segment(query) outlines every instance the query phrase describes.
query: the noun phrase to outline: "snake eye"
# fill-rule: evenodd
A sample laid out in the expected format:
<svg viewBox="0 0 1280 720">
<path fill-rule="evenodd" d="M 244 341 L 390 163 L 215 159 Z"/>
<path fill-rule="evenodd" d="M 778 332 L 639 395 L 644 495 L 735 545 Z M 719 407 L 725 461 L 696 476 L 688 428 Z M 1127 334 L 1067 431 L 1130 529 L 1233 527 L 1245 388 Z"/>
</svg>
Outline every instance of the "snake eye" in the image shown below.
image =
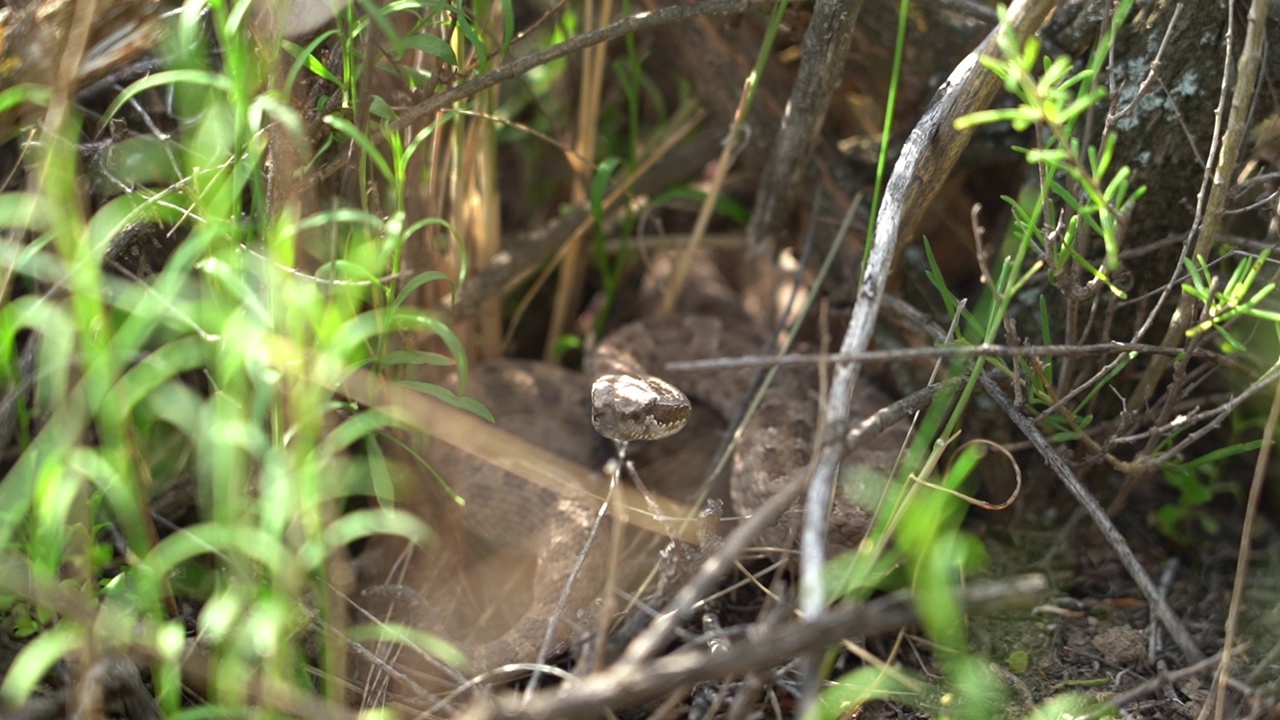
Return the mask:
<svg viewBox="0 0 1280 720">
<path fill-rule="evenodd" d="M 593 382 L 591 393 L 593 426 L 602 436 L 621 442 L 662 439 L 679 431 L 686 425 L 691 410 L 687 397 L 671 384 L 652 376 L 641 377 L 629 375 L 604 375 Z"/>
</svg>

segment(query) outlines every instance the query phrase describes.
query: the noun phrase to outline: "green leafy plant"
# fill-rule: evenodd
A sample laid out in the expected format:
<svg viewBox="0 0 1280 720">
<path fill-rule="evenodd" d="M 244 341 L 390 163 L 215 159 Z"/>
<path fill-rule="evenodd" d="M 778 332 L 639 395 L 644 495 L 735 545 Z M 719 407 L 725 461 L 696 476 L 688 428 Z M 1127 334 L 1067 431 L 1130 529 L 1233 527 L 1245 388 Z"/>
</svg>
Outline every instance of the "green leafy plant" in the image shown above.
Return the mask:
<svg viewBox="0 0 1280 720">
<path fill-rule="evenodd" d="M 1271 250 L 1265 249 L 1256 256 L 1243 255 L 1229 277 L 1224 280 L 1214 275 L 1204 258 L 1183 260 L 1189 280 L 1182 285 L 1183 291 L 1200 302 L 1203 307 L 1203 319 L 1187 330 L 1188 336 L 1195 336 L 1214 329 L 1220 338 L 1225 352 L 1243 352 L 1247 350 L 1246 343 L 1233 334 L 1227 326 L 1231 321 L 1244 316 L 1280 325 L 1280 314 L 1262 305 L 1275 289 L 1275 281 L 1259 284 L 1259 275 L 1266 266 Z"/>
<path fill-rule="evenodd" d="M 1007 121 L 1016 131 L 1035 127 L 1042 146 L 1022 150 L 1028 162 L 1038 166 L 1042 182 L 1037 193 L 1013 203 L 1015 223 L 1011 243 L 1016 248 L 1004 262 L 1021 265 L 1020 250 L 1030 244 L 1044 262 L 1050 278 L 1069 298 L 1087 296 L 1087 288 L 1072 287 L 1068 270 L 1078 267 L 1110 289 L 1118 298 L 1126 298 L 1125 290 L 1113 282 L 1119 263 L 1119 229 L 1146 189 L 1130 187 L 1128 167 L 1113 168 L 1115 136 L 1105 136 L 1098 145 L 1084 145 L 1077 139 L 1084 114 L 1106 94 L 1095 82 L 1116 29 L 1132 6 L 1122 2 L 1112 26 L 1084 67 L 1077 72 L 1069 58 L 1041 59 L 1035 39 L 1019 48 L 1008 38 L 1001 42 L 999 58 L 984 58 L 982 62 L 1005 82 L 1006 89 L 1020 101 L 1019 106 L 976 113 L 958 121 L 960 127 Z M 1226 327 L 1231 320 L 1245 316 L 1273 322 L 1277 316 L 1262 305 L 1275 286 L 1259 280 L 1266 259 L 1266 255 L 1241 258 L 1227 278 L 1215 277 L 1203 259 L 1184 260 L 1189 279 L 1182 291 L 1203 303 L 1203 320 L 1188 330 L 1188 337 L 1214 329 L 1227 352 L 1242 352 L 1246 345 Z M 1053 366 L 1018 359 L 1018 375 L 1027 379 L 1028 402 L 1032 408 L 1057 408 L 1043 419 L 1058 443 L 1083 439 L 1094 418 L 1088 409 L 1133 358 L 1121 359 L 1067 408 L 1058 402 Z M 1197 461 L 1172 460 L 1160 469 L 1179 494 L 1179 500 L 1159 510 L 1159 526 L 1171 539 L 1185 540 L 1182 528 L 1189 520 L 1210 523 L 1202 507 L 1224 488 L 1219 484 L 1202 482 L 1205 467 Z M 1075 249 L 1085 232 L 1102 238 L 1106 259 L 1096 268 Z M 1040 314 L 1046 343 L 1053 341 L 1048 331 L 1050 312 L 1041 296 Z M 1000 280 L 992 285 L 994 298 L 1010 296 Z M 1246 444 L 1232 448 L 1232 452 L 1245 452 Z"/>
<path fill-rule="evenodd" d="M 1033 127 L 1039 130 L 1040 146 L 1020 149 L 1029 163 L 1041 166 L 1043 182 L 1032 213 L 1018 220 L 1018 227 L 1036 243 L 1054 280 L 1060 282 L 1064 271 L 1073 265 L 1083 268 L 1121 298 L 1125 292 L 1111 281 L 1110 274 L 1119 268 L 1120 224 L 1146 190 L 1129 186 L 1130 168 L 1112 168 L 1116 136 L 1107 136 L 1099 146 L 1081 144 L 1078 130 L 1087 112 L 1106 96 L 1105 88 L 1097 83 L 1098 74 L 1133 2 L 1129 1 L 1118 4 L 1107 32 L 1095 48 L 1086 67 L 1076 71 L 1072 59 L 1042 57 L 1039 41 L 1033 37 L 1020 47 L 1011 32 L 999 38 L 1000 57 L 982 57 L 982 63 L 1004 81 L 1006 89 L 1020 101 L 1016 107 L 991 109 L 963 117 L 955 124 L 961 129 L 994 123 L 1008 123 L 1018 133 Z M 1105 249 L 1105 268 L 1096 268 L 1075 249 L 1081 233 L 1088 231 L 1101 238 Z M 1042 213 L 1049 222 L 1044 226 L 1028 220 Z M 1060 206 L 1068 213 L 1062 218 Z"/>
<path fill-rule="evenodd" d="M 1033 38 L 1020 45 L 1010 33 L 998 39 L 999 55 L 982 57 L 981 62 L 1001 79 L 1019 104 L 970 114 L 955 122 L 960 129 L 1005 122 L 1018 132 L 1034 128 L 1040 144 L 1033 148 L 1014 148 L 1039 170 L 1040 182 L 1016 199 L 1006 198 L 1013 212 L 1013 222 L 1006 245 L 992 266 L 993 276 L 973 311 L 964 310 L 959 334 L 970 342 L 987 343 L 994 340 L 1025 289 L 1031 286 L 1041 271 L 1070 299 L 1090 291 L 1073 285 L 1074 269 L 1079 269 L 1123 299 L 1126 290 L 1114 281 L 1119 266 L 1120 228 L 1146 190 L 1130 186 L 1131 171 L 1126 167 L 1113 168 L 1115 135 L 1105 136 L 1096 146 L 1080 140 L 1083 118 L 1107 95 L 1097 78 L 1132 3 L 1120 3 L 1107 29 L 1081 69 L 1067 57 L 1043 58 L 1039 41 Z M 1068 407 L 1059 403 L 1054 365 L 1024 358 L 1007 361 L 992 358 L 988 361 L 1011 377 L 1023 377 L 1030 406 L 1057 410 L 1044 418 L 1057 442 L 1081 439 L 1093 420 L 1088 410 L 1099 392 L 1125 367 L 1122 361 Z M 1101 238 L 1106 258 L 1097 267 L 1077 249 L 1086 234 Z M 960 303 L 943 284 L 940 271 L 934 265 L 929 277 L 951 311 L 959 311 Z M 1043 342 L 1052 343 L 1050 309 L 1041 294 L 1038 299 Z"/>
</svg>

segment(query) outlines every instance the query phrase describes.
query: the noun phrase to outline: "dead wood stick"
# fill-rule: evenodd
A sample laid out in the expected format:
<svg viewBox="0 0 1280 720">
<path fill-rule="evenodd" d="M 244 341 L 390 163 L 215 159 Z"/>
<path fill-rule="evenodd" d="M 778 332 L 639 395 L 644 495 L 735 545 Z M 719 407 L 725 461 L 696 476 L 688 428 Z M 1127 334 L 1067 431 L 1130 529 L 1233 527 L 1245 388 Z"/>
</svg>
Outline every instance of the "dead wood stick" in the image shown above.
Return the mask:
<svg viewBox="0 0 1280 720">
<path fill-rule="evenodd" d="M 1155 676 L 1120 694 L 1110 698 L 1100 706 L 1079 720 L 1099 720 L 1103 717 L 1115 715 L 1127 705 L 1155 692 L 1159 688 L 1172 685 L 1184 679 L 1206 671 L 1219 662 L 1222 656 L 1221 652 L 1177 670 L 1158 672 Z"/>
<path fill-rule="evenodd" d="M 1248 120 L 1252 115 L 1261 62 L 1266 53 L 1266 30 L 1269 3 L 1262 0 L 1252 0 L 1249 8 L 1244 46 L 1237 62 L 1237 82 L 1233 92 L 1231 112 L 1223 138 L 1221 155 L 1215 172 L 1205 217 L 1195 248 L 1197 260 L 1203 261 L 1209 254 L 1210 248 L 1216 243 L 1236 162 Z M 1251 550 L 1250 540 L 1267 475 L 1267 467 L 1270 454 L 1266 449 L 1273 447 L 1275 427 L 1280 406 L 1280 396 L 1273 403 L 1263 435 L 1263 449 L 1259 454 L 1249 492 L 1244 524 L 1240 541 L 1236 575 L 1224 633 L 1224 652 L 1218 672 L 1215 702 L 1215 720 L 1223 718 L 1227 686 L 1230 675 L 1231 649 L 1236 635 Z M 1190 325 L 1191 310 L 1196 300 L 1184 291 L 1175 314 L 1186 327 Z"/>
<path fill-rule="evenodd" d="M 984 390 L 1027 438 L 1093 521 L 1102 536 L 1111 547 L 1150 606 L 1152 613 L 1166 629 L 1189 661 L 1196 662 L 1204 658 L 1203 652 L 1180 620 L 1097 499 L 1080 481 L 1032 420 L 1005 395 L 998 382 L 988 373 L 984 373 L 978 378 Z M 903 317 L 916 323 L 937 339 L 945 336 L 944 331 L 923 314 L 904 301 L 890 297 L 885 303 Z"/>
<path fill-rule="evenodd" d="M 1219 148 L 1207 194 L 1201 192 L 1202 221 L 1189 234 L 1174 272 L 1175 276 L 1182 271 L 1184 259 L 1205 261 L 1209 256 L 1211 248 L 1220 241 L 1219 233 L 1229 192 L 1234 187 L 1233 175 L 1249 120 L 1253 113 L 1261 60 L 1265 56 L 1267 4 L 1255 1 L 1250 4 L 1247 30 L 1244 46 L 1236 62 L 1236 84 L 1228 93 L 1230 72 L 1224 71 L 1221 94 L 1217 111 L 1221 123 L 1223 107 L 1230 95 L 1230 112 L 1226 119 L 1226 126 L 1213 143 Z M 1180 346 L 1184 344 L 1186 332 L 1194 320 L 1195 298 L 1184 291 L 1180 296 L 1169 327 L 1159 345 Z M 1169 362 L 1168 358 L 1158 357 L 1153 359 L 1129 399 L 1129 407 L 1141 409 L 1150 401 Z M 1211 168 L 1206 166 L 1206 182 Z M 1147 450 L 1154 449 L 1154 438 Z M 1206 163 L 1214 161 L 1212 153 Z M 1172 281 L 1169 287 L 1178 287 Z"/>
<path fill-rule="evenodd" d="M 862 0 L 817 0 L 811 21 L 803 37 L 798 75 L 762 176 L 746 235 L 749 249 L 771 248 L 775 236 L 794 204 L 799 188 L 802 173 L 809 163 L 836 85 L 842 74 Z"/>
<path fill-rule="evenodd" d="M 906 590 L 860 604 L 847 606 L 813 617 L 775 625 L 762 632 L 735 642 L 731 652 L 717 654 L 705 649 L 685 649 L 643 665 L 619 664 L 560 688 L 541 692 L 524 704 L 518 695 L 506 695 L 474 706 L 463 716 L 466 720 L 578 718 L 599 716 L 602 708 L 627 706 L 659 697 L 677 688 L 774 665 L 813 647 L 826 647 L 832 638 L 855 634 L 867 637 L 883 635 L 917 623 L 914 597 Z M 976 581 L 957 592 L 966 613 L 983 613 L 1027 606 L 1048 587 L 1044 575 L 1031 574 L 1000 581 Z"/>
<path fill-rule="evenodd" d="M 876 223 L 873 243 L 840 352 L 849 355 L 863 352 L 868 348 L 890 269 L 901 239 L 912 234 L 921 214 L 943 184 L 973 133 L 956 129 L 953 122 L 962 115 L 988 106 L 1001 84 L 998 78 L 979 64 L 980 57 L 994 52 L 1000 35 L 1012 31 L 1021 42 L 1037 31 L 1054 7 L 1052 0 L 1016 0 L 1009 8 L 1004 22 L 991 31 L 980 45 L 953 70 L 910 135 L 886 187 Z M 800 609 L 808 616 L 818 616 L 827 601 L 821 572 L 824 562 L 828 512 L 835 476 L 842 454 L 839 447 L 823 447 L 807 495 L 801 537 Z M 856 361 L 836 367 L 824 412 L 824 425 L 829 426 L 846 421 L 862 364 Z M 804 700 L 807 709 L 815 699 L 816 685 L 810 680 Z"/>
<path fill-rule="evenodd" d="M 1077 345 L 1063 344 L 1009 346 L 995 344 L 951 345 L 873 350 L 852 354 L 795 353 L 782 356 L 767 355 L 745 356 L 671 362 L 665 368 L 670 371 L 693 372 L 709 372 L 745 368 L 759 368 L 830 364 L 858 361 L 869 364 L 901 363 L 908 360 L 988 357 L 1007 358 L 1038 358 L 1142 353 L 1154 355 L 1177 355 L 1188 351 L 1178 348 L 1138 343 L 1109 342 Z M 1193 357 L 1223 364 L 1230 362 L 1230 357 L 1210 350 L 1198 349 L 1190 352 Z"/>
<path fill-rule="evenodd" d="M 1151 578 L 1097 499 L 1083 485 L 1032 420 L 1024 415 L 1003 392 L 996 381 L 985 372 L 980 378 L 984 390 L 1001 408 L 1040 453 L 1046 462 L 1084 509 L 1145 597 L 1153 614 L 1165 628 L 1187 658 L 1194 662 L 1203 660 L 1204 654 Z"/>
</svg>

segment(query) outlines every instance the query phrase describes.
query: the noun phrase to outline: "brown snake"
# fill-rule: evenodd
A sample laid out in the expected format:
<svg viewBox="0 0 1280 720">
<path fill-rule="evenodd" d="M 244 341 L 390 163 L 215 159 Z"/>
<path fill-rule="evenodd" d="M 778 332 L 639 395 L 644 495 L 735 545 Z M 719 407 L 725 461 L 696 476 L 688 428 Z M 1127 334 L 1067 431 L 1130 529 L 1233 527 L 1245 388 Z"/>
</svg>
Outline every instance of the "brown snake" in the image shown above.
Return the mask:
<svg viewBox="0 0 1280 720">
<path fill-rule="evenodd" d="M 365 594 L 413 606 L 396 618 L 446 636 L 472 659 L 471 671 L 488 671 L 507 663 L 543 660 L 595 629 L 605 585 L 633 594 L 658 563 L 659 552 L 671 542 L 663 533 L 647 532 L 625 522 L 616 527 L 607 519 L 583 555 L 609 481 L 598 471 L 598 486 L 558 493 L 480 463 L 466 453 L 441 445 L 430 449 L 428 461 L 467 503 L 461 507 L 431 492 L 422 511 L 439 525 L 440 545 L 427 548 L 394 592 L 383 585 Z M 599 468 L 612 449 L 591 430 L 590 379 L 616 373 L 647 386 L 656 371 L 726 423 L 738 414 L 753 377 L 752 369 L 706 373 L 669 373 L 662 370 L 668 362 L 759 353 L 760 337 L 745 324 L 694 314 L 677 320 L 632 322 L 609 335 L 586 361 L 586 376 L 548 365 L 504 361 L 475 367 L 471 381 L 473 395 L 492 410 L 501 429 L 579 464 Z M 806 471 L 815 432 L 816 390 L 811 369 L 792 368 L 779 372 L 744 431 L 733 457 L 730 485 L 734 512 L 748 515 L 797 473 Z M 715 437 L 677 436 L 651 447 L 664 459 L 639 470 L 645 482 L 684 502 L 693 497 L 717 443 Z M 832 547 L 852 547 L 866 534 L 869 514 L 851 501 L 839 499 L 832 510 Z M 903 438 L 900 430 L 880 436 L 855 464 L 887 470 Z M 666 426 L 684 423 L 675 404 L 662 406 L 622 439 L 650 437 L 653 424 Z M 854 420 L 867 416 L 890 401 L 870 387 L 859 396 Z M 781 543 L 800 516 L 796 507 L 763 540 Z M 412 672 L 439 676 L 442 672 L 414 660 Z M 648 512 L 643 502 L 635 500 L 631 514 Z M 611 383 L 614 392 L 629 381 Z M 450 506 L 447 518 L 435 511 Z"/>
</svg>

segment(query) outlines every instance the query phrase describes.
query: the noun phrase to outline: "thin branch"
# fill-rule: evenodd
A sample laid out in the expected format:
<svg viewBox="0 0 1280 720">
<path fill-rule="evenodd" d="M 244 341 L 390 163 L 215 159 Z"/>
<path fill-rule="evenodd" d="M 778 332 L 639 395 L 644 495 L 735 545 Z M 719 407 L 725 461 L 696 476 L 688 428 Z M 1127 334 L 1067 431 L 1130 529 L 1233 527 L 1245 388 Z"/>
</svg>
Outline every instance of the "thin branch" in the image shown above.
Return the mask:
<svg viewBox="0 0 1280 720">
<path fill-rule="evenodd" d="M 1268 389 L 1270 385 L 1280 379 L 1280 363 L 1277 363 L 1259 378 L 1227 402 L 1211 411 L 1215 418 L 1202 427 L 1184 437 L 1178 444 L 1147 461 L 1154 468 L 1170 461 L 1183 451 L 1218 427 L 1238 408 L 1249 398 L 1263 390 Z"/>
<path fill-rule="evenodd" d="M 1174 270 L 1175 276 L 1181 269 L 1185 258 L 1208 258 L 1212 247 L 1218 242 L 1221 223 L 1235 167 L 1246 130 L 1251 103 L 1258 80 L 1261 59 L 1265 54 L 1265 31 L 1266 7 L 1259 8 L 1259 0 L 1254 0 L 1250 8 L 1245 42 L 1237 61 L 1235 87 L 1228 93 L 1230 72 L 1225 70 L 1215 125 L 1215 146 L 1221 147 L 1216 154 L 1211 150 L 1210 158 L 1217 158 L 1206 198 L 1203 187 L 1200 196 L 1204 202 L 1198 206 L 1199 220 Z M 1168 330 L 1160 344 L 1171 345 L 1181 342 L 1182 336 L 1191 324 L 1195 298 L 1184 292 L 1180 296 Z M 1142 407 L 1152 398 L 1158 381 L 1169 363 L 1164 358 L 1155 358 L 1130 397 L 1130 407 Z M 1224 121 L 1224 108 L 1229 94 L 1230 100 L 1230 115 L 1225 118 L 1225 128 L 1219 137 L 1216 130 Z M 1232 27 L 1231 15 L 1227 12 L 1228 30 L 1227 63 L 1230 59 Z M 1175 286 L 1171 282 L 1165 290 Z"/>
<path fill-rule="evenodd" d="M 661 697 L 676 688 L 689 687 L 693 684 L 776 664 L 815 646 L 825 646 L 832 638 L 855 634 L 864 637 L 879 636 L 917 623 L 915 601 L 909 592 L 902 591 L 862 604 L 838 608 L 830 612 L 773 626 L 758 635 L 735 641 L 732 652 L 714 652 L 704 649 L 687 649 L 653 660 L 641 667 L 623 663 L 588 676 L 571 685 L 538 693 L 526 704 L 515 695 L 503 695 L 491 703 L 482 701 L 462 716 L 468 720 L 515 719 L 567 719 L 599 716 L 603 708 L 629 705 Z M 1019 576 L 1005 581 L 974 581 L 957 593 L 966 613 L 983 613 L 1027 606 L 1047 589 L 1046 577 L 1037 574 Z"/>
<path fill-rule="evenodd" d="M 1075 345 L 1036 345 L 1008 346 L 989 344 L 966 346 L 923 347 L 831 354 L 793 354 L 785 356 L 749 356 L 674 362 L 666 364 L 666 370 L 683 372 L 694 371 L 714 371 L 758 367 L 852 363 L 857 362 L 866 364 L 895 363 L 911 360 L 986 357 L 1008 358 L 1078 356 L 1120 353 L 1135 353 L 1176 356 L 1187 350 L 1148 344 L 1113 342 Z M 1222 354 L 1200 349 L 1193 355 L 1201 359 L 1223 361 L 1227 359 Z"/>
<path fill-rule="evenodd" d="M 1161 622 L 1185 656 L 1192 661 L 1204 659 L 1204 654 L 1168 603 L 1098 501 L 1083 485 L 1030 418 L 1024 415 L 1003 392 L 999 385 L 987 372 L 979 378 L 986 392 L 1024 434 L 1090 517 L 1146 599 L 1154 616 Z"/>
<path fill-rule="evenodd" d="M 1122 564 L 1143 594 L 1156 618 L 1163 624 L 1186 657 L 1193 662 L 1204 658 L 1204 654 L 1174 612 L 1098 501 L 1083 485 L 1032 420 L 1028 417 L 1008 398 L 990 373 L 983 373 L 979 378 L 984 390 L 1024 434 L 1094 522 L 1104 538 L 1116 553 Z M 902 301 L 892 297 L 890 303 L 902 309 L 903 313 L 918 317 L 924 330 L 936 339 L 945 337 L 945 332 Z M 1280 375 L 1280 362 L 1259 381 L 1274 382 Z"/>
<path fill-rule="evenodd" d="M 1245 43 L 1237 66 L 1237 82 L 1233 97 L 1230 121 L 1224 141 L 1224 162 L 1219 163 L 1214 189 L 1210 196 L 1210 208 L 1216 211 L 1212 224 L 1213 238 L 1202 237 L 1196 248 L 1202 257 L 1206 256 L 1211 241 L 1216 241 L 1217 230 L 1228 189 L 1226 179 L 1220 176 L 1232 170 L 1244 130 L 1257 80 L 1262 57 L 1265 53 L 1268 0 L 1252 0 L 1248 14 Z M 1225 695 L 1230 674 L 1231 650 L 1235 638 L 1251 552 L 1251 541 L 1274 442 L 1275 429 L 1280 412 L 1280 394 L 1275 394 L 1263 435 L 1263 444 L 1259 451 L 1246 507 L 1246 512 L 1241 533 L 1235 580 L 1224 635 L 1224 649 L 1216 689 L 1215 718 L 1221 720 L 1225 707 Z M 1232 165 L 1224 165 L 1228 159 Z"/>
<path fill-rule="evenodd" d="M 1161 687 L 1173 684 L 1202 672 L 1219 662 L 1222 653 L 1218 653 L 1178 670 L 1159 673 L 1148 680 L 1124 692 L 1109 699 L 1106 703 L 1084 716 L 1079 720 L 1098 720 L 1121 709 L 1126 705 L 1154 692 Z"/>
<path fill-rule="evenodd" d="M 809 165 L 837 83 L 841 79 L 854 28 L 863 0 L 817 0 L 809 26 L 803 37 L 798 74 L 765 167 L 762 172 L 750 222 L 746 231 L 748 246 L 754 249 L 771 247 L 776 234 L 793 208 L 804 171 Z"/>
<path fill-rule="evenodd" d="M 1112 108 L 1108 113 L 1101 136 L 1107 137 L 1113 130 L 1116 121 L 1126 116 L 1137 107 L 1139 102 L 1149 94 L 1158 77 L 1164 55 L 1183 6 L 1181 2 L 1175 7 L 1155 56 L 1150 65 L 1146 76 L 1139 86 L 1135 95 L 1125 107 L 1117 110 Z"/>
<path fill-rule="evenodd" d="M 1050 0 L 1019 0 L 1013 3 L 1007 14 L 1009 26 L 998 26 L 955 68 L 908 139 L 886 187 L 873 242 L 857 298 L 841 348 L 843 354 L 859 353 L 867 350 L 884 293 L 890 267 L 902 238 L 911 233 L 924 207 L 936 195 L 973 133 L 956 129 L 953 122 L 962 115 L 988 105 L 1000 86 L 998 79 L 979 65 L 979 57 L 994 50 L 997 38 L 1011 28 L 1023 41 L 1038 29 L 1054 5 Z M 817 618 L 826 602 L 821 573 L 824 562 L 828 507 L 842 450 L 826 445 L 821 452 L 807 496 L 801 538 L 800 606 L 805 615 Z M 861 366 L 857 361 L 836 367 L 824 412 L 826 427 L 841 422 L 848 416 Z"/>
</svg>

